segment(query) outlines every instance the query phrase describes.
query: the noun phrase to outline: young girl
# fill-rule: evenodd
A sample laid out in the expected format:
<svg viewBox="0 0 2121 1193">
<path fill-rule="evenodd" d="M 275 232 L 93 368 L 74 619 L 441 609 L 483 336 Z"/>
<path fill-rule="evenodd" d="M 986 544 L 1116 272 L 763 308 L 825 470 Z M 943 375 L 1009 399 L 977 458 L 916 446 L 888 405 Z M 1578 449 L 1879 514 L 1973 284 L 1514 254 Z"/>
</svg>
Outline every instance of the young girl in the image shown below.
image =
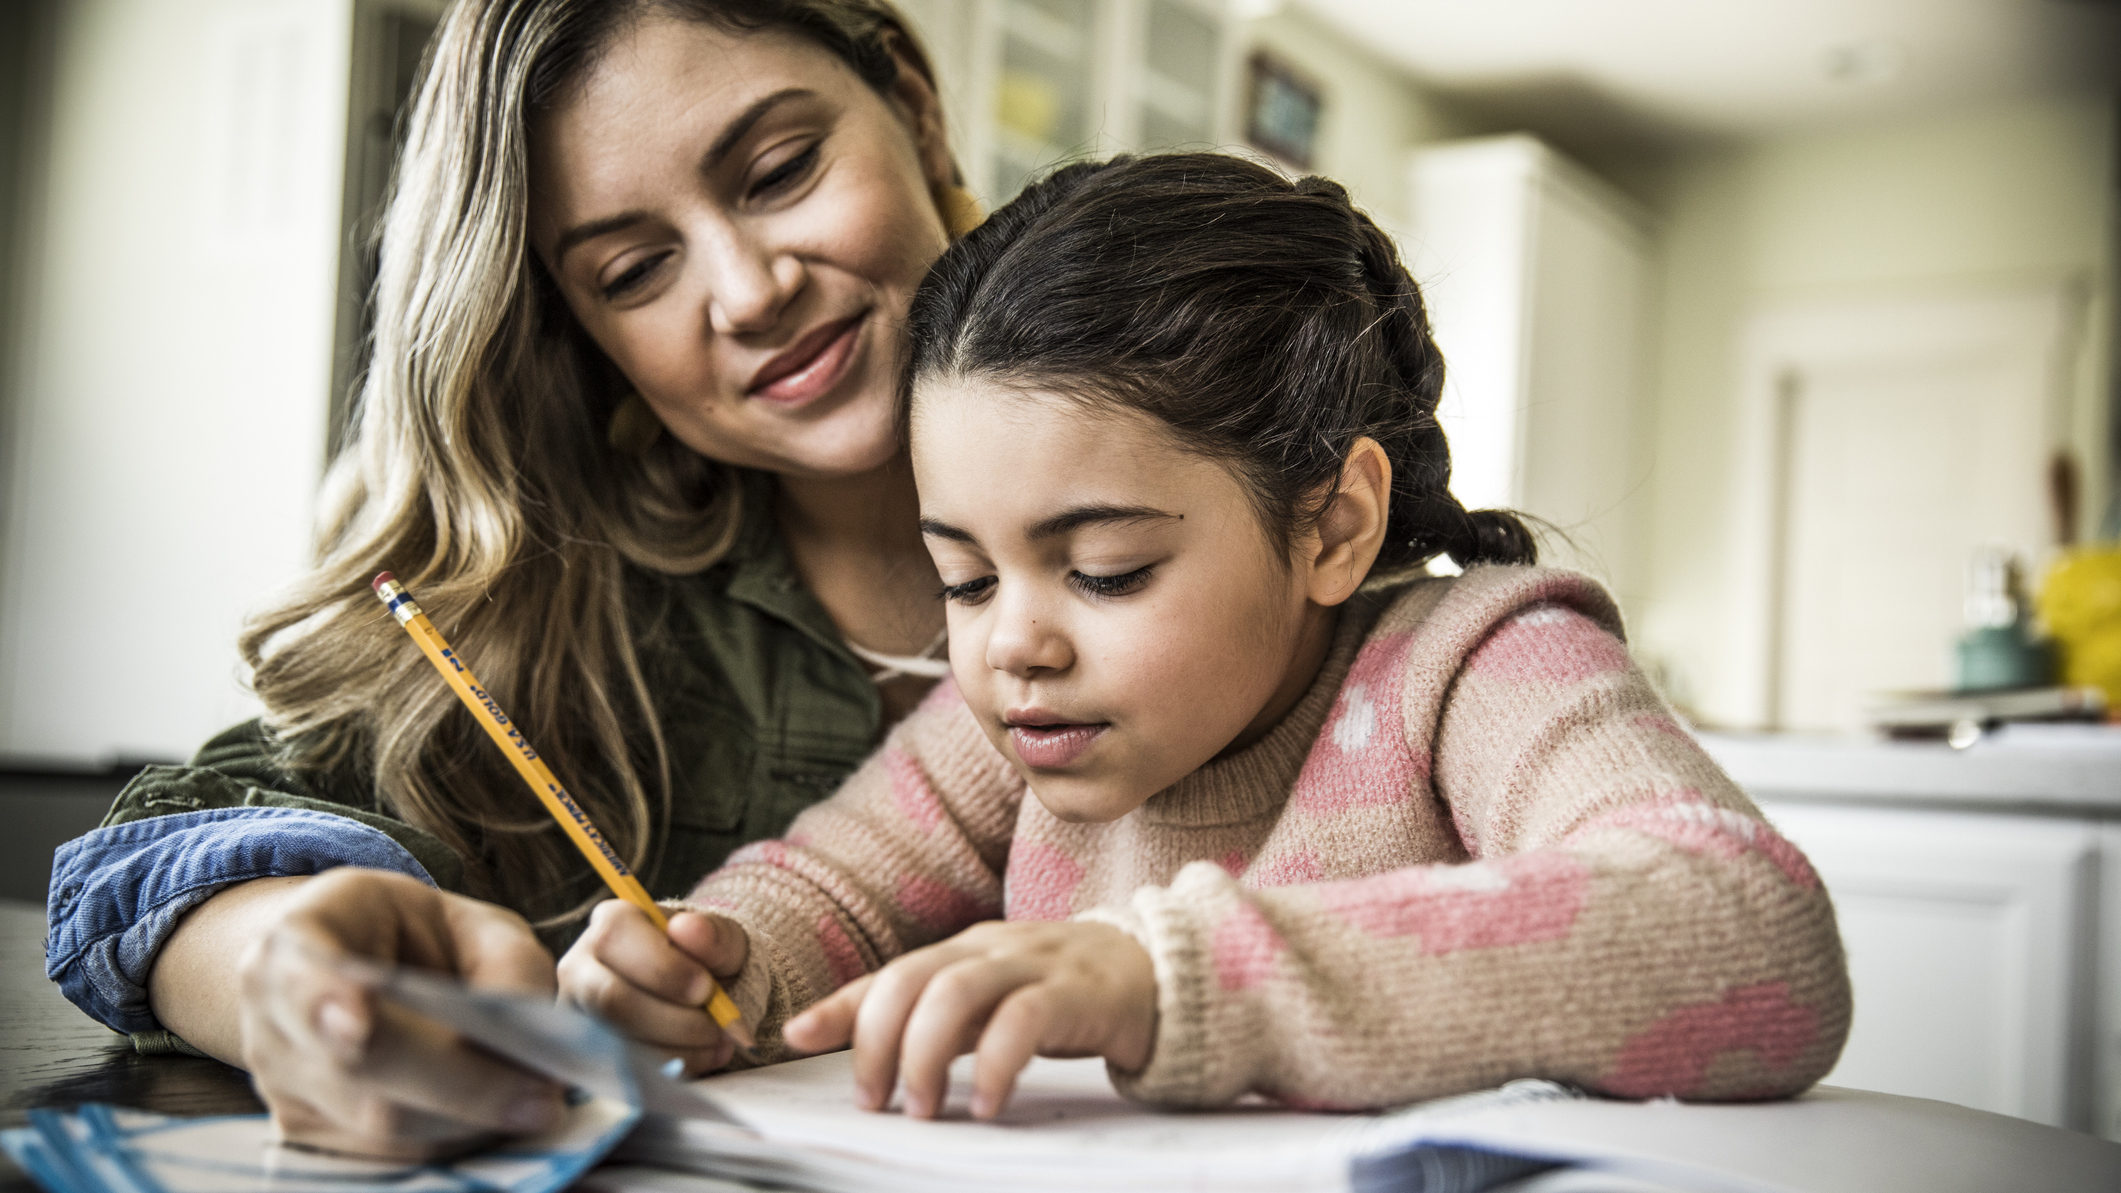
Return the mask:
<svg viewBox="0 0 2121 1193">
<path fill-rule="evenodd" d="M 1034 187 L 943 256 L 913 303 L 909 417 L 924 532 L 945 586 L 952 675 L 839 793 L 699 883 L 666 939 L 624 904 L 606 904 L 561 965 L 562 991 L 706 1068 L 729 1055 L 698 1006 L 707 969 L 723 976 L 776 1055 L 854 1044 L 859 1099 L 882 1108 L 901 1083 L 908 1113 L 938 1114 L 954 1056 L 976 1051 L 972 1113 L 993 1116 L 1031 1055 L 1103 1055 L 1122 1092 L 1158 1104 L 1213 1107 L 1253 1091 L 1304 1107 L 1375 1107 L 1538 1075 L 1624 1096 L 1767 1097 L 1799 1091 L 1832 1068 L 1849 1025 L 1849 991 L 1831 906 L 1813 870 L 1700 750 L 1629 661 L 1612 601 L 1585 577 L 1535 568 L 1526 528 L 1507 513 L 1466 511 L 1447 493 L 1448 449 L 1433 417 L 1443 372 L 1419 296 L 1387 237 L 1334 186 L 1211 154 L 1074 166 Z M 1418 567 L 1441 552 L 1466 568 L 1458 578 L 1425 578 Z"/>
</svg>

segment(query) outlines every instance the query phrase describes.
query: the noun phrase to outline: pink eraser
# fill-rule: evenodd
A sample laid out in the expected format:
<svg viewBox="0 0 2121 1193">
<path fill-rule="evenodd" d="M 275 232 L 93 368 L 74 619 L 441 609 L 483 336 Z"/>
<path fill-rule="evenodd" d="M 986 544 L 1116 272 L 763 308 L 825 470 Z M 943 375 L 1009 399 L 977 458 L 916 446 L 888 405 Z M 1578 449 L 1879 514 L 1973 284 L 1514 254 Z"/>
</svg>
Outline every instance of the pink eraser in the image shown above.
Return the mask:
<svg viewBox="0 0 2121 1193">
<path fill-rule="evenodd" d="M 394 582 L 394 577 L 392 573 L 386 570 L 378 574 L 372 582 L 372 588 L 379 592 L 386 583 Z"/>
</svg>

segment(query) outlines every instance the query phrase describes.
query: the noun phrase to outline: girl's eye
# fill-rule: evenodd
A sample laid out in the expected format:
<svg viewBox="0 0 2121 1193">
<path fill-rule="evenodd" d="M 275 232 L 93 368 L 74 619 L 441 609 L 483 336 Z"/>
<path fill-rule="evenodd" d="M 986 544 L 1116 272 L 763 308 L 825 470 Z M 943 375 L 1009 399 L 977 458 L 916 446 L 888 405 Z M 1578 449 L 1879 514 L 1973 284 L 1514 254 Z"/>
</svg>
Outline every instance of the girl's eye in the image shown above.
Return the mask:
<svg viewBox="0 0 2121 1193">
<path fill-rule="evenodd" d="M 606 300 L 611 301 L 622 299 L 641 287 L 670 254 L 666 252 L 644 258 L 630 266 L 610 281 L 603 285 L 601 291 Z"/>
<path fill-rule="evenodd" d="M 990 594 L 995 583 L 995 577 L 985 576 L 966 582 L 944 586 L 939 594 L 943 601 L 969 605 L 978 604 Z"/>
<path fill-rule="evenodd" d="M 1068 581 L 1086 595 L 1103 598 L 1124 596 L 1137 591 L 1147 583 L 1153 570 L 1149 565 L 1129 572 L 1110 576 L 1071 572 Z"/>
<path fill-rule="evenodd" d="M 754 184 L 751 191 L 752 196 L 758 198 L 770 197 L 792 186 L 811 171 L 819 158 L 819 144 L 814 144 L 769 171 Z"/>
</svg>

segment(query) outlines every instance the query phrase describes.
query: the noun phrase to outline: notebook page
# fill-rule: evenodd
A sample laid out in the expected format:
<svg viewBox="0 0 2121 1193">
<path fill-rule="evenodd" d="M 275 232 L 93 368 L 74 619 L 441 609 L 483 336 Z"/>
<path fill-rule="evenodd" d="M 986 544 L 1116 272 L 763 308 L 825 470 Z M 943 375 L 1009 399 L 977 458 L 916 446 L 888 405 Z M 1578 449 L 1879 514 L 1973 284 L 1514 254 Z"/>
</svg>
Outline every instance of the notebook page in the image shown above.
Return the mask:
<svg viewBox="0 0 2121 1193">
<path fill-rule="evenodd" d="M 652 1121 L 621 1149 L 620 1160 L 753 1180 L 776 1179 L 807 1189 L 1098 1189 L 1343 1190 L 1351 1188 L 1351 1160 L 1379 1148 L 1404 1146 L 1422 1131 L 1407 1115 L 1342 1115 L 1293 1112 L 1260 1103 L 1209 1113 L 1161 1111 L 1124 1100 L 1112 1090 L 1102 1060 L 1035 1059 L 1025 1071 L 1006 1112 L 992 1123 L 971 1120 L 965 1110 L 972 1058 L 961 1058 L 953 1070 L 953 1099 L 939 1121 L 914 1120 L 894 1111 L 873 1114 L 854 1107 L 851 1053 L 840 1053 L 700 1080 L 693 1087 L 757 1134 L 751 1138 L 720 1123 Z M 1510 1098 L 1567 1096 L 1556 1086 L 1512 1092 Z M 1453 1099 L 1431 1106 L 1447 1115 L 1467 1100 Z M 1530 1170 L 1517 1164 L 1499 1175 Z M 1504 1095 L 1476 1095 L 1476 1103 Z"/>
</svg>

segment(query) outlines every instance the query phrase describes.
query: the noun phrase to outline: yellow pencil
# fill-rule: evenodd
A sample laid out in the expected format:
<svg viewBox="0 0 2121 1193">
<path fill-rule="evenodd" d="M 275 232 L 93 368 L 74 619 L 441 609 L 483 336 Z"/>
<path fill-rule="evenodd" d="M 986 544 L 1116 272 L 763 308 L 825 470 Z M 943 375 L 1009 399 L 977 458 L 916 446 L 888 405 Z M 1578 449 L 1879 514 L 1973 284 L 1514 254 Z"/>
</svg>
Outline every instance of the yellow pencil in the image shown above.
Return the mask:
<svg viewBox="0 0 2121 1193">
<path fill-rule="evenodd" d="M 564 788 L 514 723 L 479 683 L 405 589 L 386 570 L 373 580 L 374 590 L 487 733 L 509 758 L 516 770 L 615 895 L 640 908 L 659 929 L 667 930 L 667 917 Z M 706 1009 L 725 1034 L 748 1051 L 756 1046 L 755 1035 L 741 1021 L 741 1012 L 712 976 Z"/>
</svg>

